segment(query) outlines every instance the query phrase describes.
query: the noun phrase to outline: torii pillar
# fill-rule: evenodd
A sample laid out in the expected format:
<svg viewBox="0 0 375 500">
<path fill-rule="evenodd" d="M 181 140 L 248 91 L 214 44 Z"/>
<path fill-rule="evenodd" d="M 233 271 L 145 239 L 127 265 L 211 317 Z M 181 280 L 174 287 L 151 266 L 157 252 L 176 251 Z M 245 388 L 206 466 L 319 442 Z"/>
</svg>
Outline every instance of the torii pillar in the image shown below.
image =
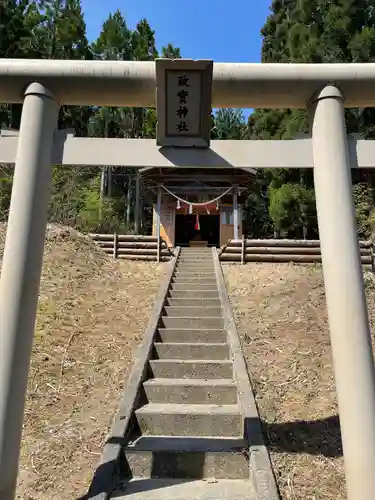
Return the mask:
<svg viewBox="0 0 375 500">
<path fill-rule="evenodd" d="M 334 86 L 326 86 L 311 102 L 315 190 L 329 326 L 343 446 L 348 498 L 352 500 L 373 500 L 375 493 L 375 379 L 374 362 L 357 232 L 357 227 L 352 189 L 351 167 L 349 161 L 344 108 L 344 97 L 340 90 Z"/>
<path fill-rule="evenodd" d="M 43 257 L 50 186 L 52 178 L 51 156 L 60 105 L 50 91 L 38 83 L 33 83 L 26 88 L 23 106 L 6 241 L 4 251 L 0 284 L 0 494 L 1 500 L 14 500 L 16 488 L 25 399 L 34 331 Z"/>
</svg>

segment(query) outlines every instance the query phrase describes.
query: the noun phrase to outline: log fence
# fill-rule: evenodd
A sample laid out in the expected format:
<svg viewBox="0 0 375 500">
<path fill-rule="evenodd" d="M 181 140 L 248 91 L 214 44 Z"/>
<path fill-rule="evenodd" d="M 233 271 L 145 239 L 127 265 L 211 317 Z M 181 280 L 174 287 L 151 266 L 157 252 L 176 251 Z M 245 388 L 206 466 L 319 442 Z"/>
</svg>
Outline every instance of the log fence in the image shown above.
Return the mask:
<svg viewBox="0 0 375 500">
<path fill-rule="evenodd" d="M 151 236 L 136 235 L 106 234 L 96 234 L 90 233 L 89 237 L 100 246 L 100 247 L 106 254 L 111 255 L 116 259 L 140 260 L 162 262 L 169 261 L 174 255 L 163 239 Z"/>
<path fill-rule="evenodd" d="M 228 262 L 239 262 L 244 265 L 247 262 L 272 262 L 279 263 L 283 262 L 306 263 L 322 263 L 320 244 L 320 240 L 301 240 L 279 239 L 251 240 L 243 237 L 241 240 L 232 239 L 219 250 L 219 257 L 221 261 Z M 372 241 L 359 241 L 361 259 L 362 265 L 370 265 L 373 271 L 375 270 L 374 261 L 374 245 Z"/>
</svg>

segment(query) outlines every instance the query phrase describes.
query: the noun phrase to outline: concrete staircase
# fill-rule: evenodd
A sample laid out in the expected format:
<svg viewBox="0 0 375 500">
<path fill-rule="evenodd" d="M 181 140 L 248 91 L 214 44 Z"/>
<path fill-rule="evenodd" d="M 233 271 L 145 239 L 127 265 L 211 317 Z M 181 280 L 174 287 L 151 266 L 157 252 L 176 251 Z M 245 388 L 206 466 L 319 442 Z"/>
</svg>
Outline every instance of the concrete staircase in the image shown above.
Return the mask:
<svg viewBox="0 0 375 500">
<path fill-rule="evenodd" d="M 133 435 L 123 451 L 123 488 L 111 497 L 137 500 L 162 498 L 179 500 L 208 499 L 254 500 L 258 498 L 249 479 L 249 444 L 244 438 L 244 418 L 238 402 L 238 390 L 214 265 L 212 250 L 203 248 L 181 250 L 155 340 L 146 378 L 143 385 L 139 407 L 134 411 L 133 426 Z"/>
</svg>

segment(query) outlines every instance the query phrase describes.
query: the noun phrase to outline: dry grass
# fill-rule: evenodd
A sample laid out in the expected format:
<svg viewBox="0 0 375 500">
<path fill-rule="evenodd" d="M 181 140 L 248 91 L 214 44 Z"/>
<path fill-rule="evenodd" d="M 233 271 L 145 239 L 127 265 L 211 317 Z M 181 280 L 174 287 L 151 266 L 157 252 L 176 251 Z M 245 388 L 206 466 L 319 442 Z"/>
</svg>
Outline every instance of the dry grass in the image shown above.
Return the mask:
<svg viewBox="0 0 375 500">
<path fill-rule="evenodd" d="M 51 226 L 48 231 L 35 339 L 33 349 L 22 445 L 18 497 L 23 500 L 74 499 L 85 493 L 100 456 L 100 452 L 120 400 L 127 373 L 132 361 L 134 350 L 141 340 L 158 286 L 158 277 L 166 268 L 150 263 L 114 262 L 80 234 L 68 229 Z M 0 257 L 2 254 L 5 232 L 4 226 L 0 226 Z"/>
<path fill-rule="evenodd" d="M 224 270 L 245 355 L 254 386 L 257 402 L 264 426 L 278 483 L 283 500 L 345 500 L 345 491 L 342 452 L 330 350 L 323 281 L 320 267 L 282 264 L 252 264 L 244 266 L 225 265 Z M 372 327 L 375 327 L 375 297 L 374 282 L 367 276 L 367 293 Z"/>
</svg>

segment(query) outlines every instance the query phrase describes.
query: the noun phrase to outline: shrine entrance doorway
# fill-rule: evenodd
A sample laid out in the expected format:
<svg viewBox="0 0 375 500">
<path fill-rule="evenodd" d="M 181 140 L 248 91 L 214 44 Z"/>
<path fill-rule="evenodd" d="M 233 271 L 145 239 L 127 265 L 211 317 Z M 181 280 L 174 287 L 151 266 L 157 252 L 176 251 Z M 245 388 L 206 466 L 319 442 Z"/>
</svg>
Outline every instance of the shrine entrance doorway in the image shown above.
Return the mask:
<svg viewBox="0 0 375 500">
<path fill-rule="evenodd" d="M 175 245 L 183 247 L 190 246 L 212 246 L 219 247 L 220 241 L 220 219 L 218 214 L 207 215 L 193 214 L 178 214 L 177 212 L 175 219 Z"/>
</svg>

